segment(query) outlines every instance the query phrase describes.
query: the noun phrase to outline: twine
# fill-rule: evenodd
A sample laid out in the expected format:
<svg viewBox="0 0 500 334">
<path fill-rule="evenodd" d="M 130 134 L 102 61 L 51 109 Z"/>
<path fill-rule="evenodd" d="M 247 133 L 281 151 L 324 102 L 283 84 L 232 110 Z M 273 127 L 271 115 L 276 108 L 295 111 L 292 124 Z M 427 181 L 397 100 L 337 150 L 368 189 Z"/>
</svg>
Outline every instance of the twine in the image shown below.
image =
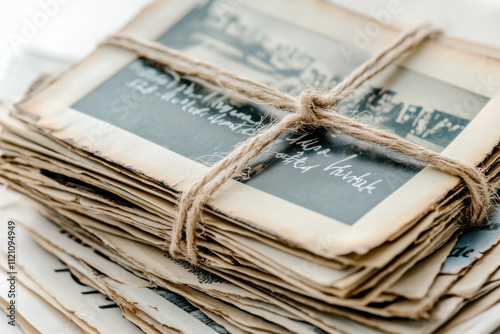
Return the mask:
<svg viewBox="0 0 500 334">
<path fill-rule="evenodd" d="M 433 166 L 442 171 L 458 177 L 463 180 L 470 193 L 467 216 L 473 226 L 480 223 L 485 217 L 489 208 L 493 191 L 489 186 L 485 175 L 478 168 L 447 157 L 395 135 L 361 123 L 335 112 L 334 107 L 362 84 L 413 49 L 426 39 L 440 31 L 426 25 L 419 25 L 402 33 L 392 42 L 364 63 L 327 93 L 323 94 L 315 89 L 307 89 L 297 97 L 284 93 L 209 63 L 192 58 L 180 52 L 153 42 L 122 34 L 112 36 L 102 43 L 112 45 L 134 52 L 139 56 L 156 62 L 174 71 L 200 78 L 210 84 L 215 85 L 256 103 L 265 104 L 290 112 L 285 117 L 264 127 L 254 136 L 241 143 L 227 156 L 215 164 L 199 177 L 192 187 L 182 194 L 176 219 L 172 227 L 172 238 L 170 244 L 170 253 L 175 257 L 184 257 L 194 264 L 198 263 L 198 255 L 196 243 L 196 227 L 206 203 L 218 189 L 240 172 L 260 153 L 281 134 L 286 131 L 296 131 L 306 128 L 323 128 L 330 131 L 338 131 L 357 139 L 379 145 Z M 182 239 L 185 228 L 185 243 Z"/>
</svg>

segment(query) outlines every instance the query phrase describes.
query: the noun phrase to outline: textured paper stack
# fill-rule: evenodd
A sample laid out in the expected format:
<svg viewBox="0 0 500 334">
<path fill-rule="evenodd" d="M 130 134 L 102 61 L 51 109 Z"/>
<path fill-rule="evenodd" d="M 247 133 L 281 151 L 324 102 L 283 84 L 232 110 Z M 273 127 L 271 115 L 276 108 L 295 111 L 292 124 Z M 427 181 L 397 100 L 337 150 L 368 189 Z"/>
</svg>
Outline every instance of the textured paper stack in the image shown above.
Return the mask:
<svg viewBox="0 0 500 334">
<path fill-rule="evenodd" d="M 188 77 L 114 46 L 100 46 L 92 55 L 62 75 L 41 86 L 2 116 L 1 148 L 3 153 L 0 177 L 11 188 L 37 201 L 31 204 L 48 220 L 17 218 L 38 244 L 64 262 L 81 281 L 110 297 L 120 306 L 125 317 L 147 332 L 191 331 L 169 314 L 169 305 L 179 297 L 221 327 L 211 326 L 216 331 L 263 333 L 365 332 L 416 333 L 458 330 L 500 300 L 499 258 L 500 218 L 493 213 L 480 228 L 462 233 L 470 196 L 460 179 L 406 157 L 345 135 L 322 131 L 285 133 L 251 164 L 246 175 L 225 185 L 207 203 L 198 229 L 199 267 L 169 256 L 168 248 L 179 195 L 188 189 L 206 169 L 264 124 L 282 116 L 284 112 L 245 101 L 194 77 Z M 220 2 L 188 1 L 156 1 L 125 28 L 124 33 L 162 44 L 293 94 L 311 86 L 329 89 L 397 35 L 399 30 L 322 2 L 320 1 L 255 1 L 222 6 Z M 443 38 L 426 43 L 351 94 L 336 110 L 467 164 L 479 166 L 497 189 L 500 100 L 497 91 L 500 63 L 493 57 L 481 55 L 475 46 Z"/>
</svg>

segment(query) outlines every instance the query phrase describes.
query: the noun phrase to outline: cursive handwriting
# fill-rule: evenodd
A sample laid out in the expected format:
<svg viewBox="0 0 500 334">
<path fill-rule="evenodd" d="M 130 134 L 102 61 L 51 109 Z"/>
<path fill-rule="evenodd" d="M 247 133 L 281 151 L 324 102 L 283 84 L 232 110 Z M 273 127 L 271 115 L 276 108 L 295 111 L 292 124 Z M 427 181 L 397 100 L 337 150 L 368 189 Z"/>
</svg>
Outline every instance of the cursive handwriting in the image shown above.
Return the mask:
<svg viewBox="0 0 500 334">
<path fill-rule="evenodd" d="M 126 87 L 138 92 L 143 95 L 152 95 L 167 103 L 180 106 L 181 110 L 191 115 L 207 119 L 209 123 L 216 126 L 228 128 L 231 131 L 243 134 L 252 134 L 255 130 L 255 126 L 260 123 L 260 120 L 253 120 L 253 115 L 240 110 L 235 106 L 227 102 L 229 100 L 228 96 L 214 91 L 209 93 L 203 92 L 201 86 L 195 83 L 184 80 L 175 72 L 166 70 L 162 72 L 147 66 L 137 61 L 129 67 L 134 72 L 137 77 L 125 83 Z"/>
<path fill-rule="evenodd" d="M 308 172 L 314 169 L 319 169 L 328 176 L 338 178 L 347 184 L 355 188 L 360 192 L 365 192 L 371 195 L 376 189 L 377 184 L 383 181 L 382 179 L 373 179 L 372 172 L 365 172 L 361 174 L 356 173 L 352 164 L 358 156 L 357 153 L 332 163 L 327 166 L 321 166 L 321 164 L 315 164 L 310 161 L 308 157 L 304 156 L 306 152 L 313 152 L 317 155 L 329 158 L 333 157 L 329 148 L 325 148 L 317 138 L 309 139 L 307 133 L 298 137 L 291 135 L 283 139 L 298 148 L 298 152 L 292 155 L 284 153 L 278 153 L 274 156 L 285 165 L 290 165 L 304 173 Z"/>
<path fill-rule="evenodd" d="M 353 165 L 349 164 L 345 165 L 340 165 L 345 162 L 356 158 L 358 154 L 353 154 L 353 155 L 331 164 L 322 170 L 329 173 L 329 175 L 339 177 L 347 183 L 356 188 L 361 192 L 365 190 L 370 194 L 372 194 L 372 191 L 376 189 L 375 185 L 381 182 L 383 179 L 379 179 L 368 184 L 369 180 L 364 179 L 373 173 L 369 172 L 359 176 L 355 175 L 351 169 Z"/>
<path fill-rule="evenodd" d="M 293 136 L 287 137 L 286 136 L 285 141 L 287 141 L 291 143 L 291 144 L 295 144 L 299 146 L 305 151 L 315 151 L 317 155 L 322 155 L 326 157 L 330 157 L 331 155 L 329 154 L 330 150 L 329 148 L 323 148 L 323 146 L 319 144 L 319 140 L 317 139 L 303 139 L 308 135 L 306 134 L 303 135 L 297 138 L 293 138 Z"/>
<path fill-rule="evenodd" d="M 292 156 L 289 155 L 284 153 L 277 153 L 275 157 L 283 160 L 283 164 L 288 165 L 288 164 L 292 164 L 294 168 L 299 169 L 301 170 L 301 174 L 311 170 L 312 169 L 317 167 L 320 165 L 307 165 L 308 161 L 308 157 L 303 157 L 304 151 L 302 151 Z"/>
</svg>

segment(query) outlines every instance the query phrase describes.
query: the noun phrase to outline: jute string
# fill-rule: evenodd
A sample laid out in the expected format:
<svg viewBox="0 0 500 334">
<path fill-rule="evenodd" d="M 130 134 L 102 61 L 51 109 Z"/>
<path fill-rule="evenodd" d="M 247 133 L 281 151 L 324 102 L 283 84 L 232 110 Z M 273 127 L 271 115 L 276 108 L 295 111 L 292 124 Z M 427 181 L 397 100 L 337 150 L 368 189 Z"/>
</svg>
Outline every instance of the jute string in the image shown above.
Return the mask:
<svg viewBox="0 0 500 334">
<path fill-rule="evenodd" d="M 406 155 L 462 179 L 470 194 L 470 203 L 467 214 L 468 219 L 474 224 L 480 223 L 485 217 L 490 204 L 493 191 L 489 186 L 485 175 L 476 166 L 470 166 L 408 141 L 398 136 L 362 123 L 335 112 L 334 107 L 358 87 L 417 46 L 425 39 L 439 31 L 427 25 L 419 25 L 402 33 L 392 42 L 368 60 L 332 89 L 325 94 L 315 89 L 307 89 L 298 96 L 292 96 L 209 63 L 195 59 L 180 52 L 156 43 L 121 34 L 109 37 L 103 44 L 113 45 L 126 49 L 179 73 L 200 78 L 208 83 L 229 91 L 233 94 L 257 103 L 268 105 L 290 112 L 280 120 L 261 128 L 259 132 L 238 145 L 229 155 L 215 164 L 199 177 L 192 187 L 182 194 L 178 210 L 178 214 L 172 228 L 172 239 L 170 245 L 170 253 L 175 257 L 184 257 L 194 264 L 198 263 L 198 255 L 196 243 L 197 234 L 196 227 L 206 203 L 221 186 L 240 173 L 258 155 L 281 134 L 288 131 L 296 131 L 313 128 L 323 128 L 330 131 L 338 131 L 360 140 L 372 143 Z M 182 240 L 185 229 L 185 242 Z"/>
</svg>

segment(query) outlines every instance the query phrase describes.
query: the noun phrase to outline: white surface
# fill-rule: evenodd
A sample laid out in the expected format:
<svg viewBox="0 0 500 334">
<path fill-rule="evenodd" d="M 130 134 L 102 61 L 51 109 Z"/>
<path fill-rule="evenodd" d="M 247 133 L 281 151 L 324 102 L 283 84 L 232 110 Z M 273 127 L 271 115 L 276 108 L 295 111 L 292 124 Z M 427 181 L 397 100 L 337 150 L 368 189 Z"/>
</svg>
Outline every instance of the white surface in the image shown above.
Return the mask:
<svg viewBox="0 0 500 334">
<path fill-rule="evenodd" d="M 25 50 L 30 50 L 38 54 L 44 54 L 48 56 L 73 62 L 83 57 L 95 48 L 96 44 L 110 34 L 118 30 L 126 23 L 144 6 L 151 0 L 135 0 L 131 1 L 113 0 L 0 0 L 0 51 L 0 74 L 4 72 L 6 65 L 10 58 L 17 57 Z M 44 17 L 48 19 L 44 23 Z M 34 24 L 39 22 L 38 27 Z M 47 12 L 51 15 L 43 14 Z"/>
<path fill-rule="evenodd" d="M 329 0 L 329 1 L 353 10 L 360 11 L 373 16 L 383 11 L 388 11 L 392 3 L 398 4 L 397 8 L 401 8 L 399 13 L 391 15 L 392 22 L 417 23 L 425 21 L 443 29 L 446 34 L 500 47 L 500 40 L 498 33 L 500 30 L 500 1 L 496 0 L 400 0 Z"/>
<path fill-rule="evenodd" d="M 24 334 L 24 332 L 18 327 L 20 326 L 14 326 L 16 327 L 11 326 L 6 322 L 8 321 L 1 321 L 0 324 L 0 333 L 11 334 Z M 5 317 L 5 313 L 1 312 L 0 315 L 3 319 Z"/>
</svg>

